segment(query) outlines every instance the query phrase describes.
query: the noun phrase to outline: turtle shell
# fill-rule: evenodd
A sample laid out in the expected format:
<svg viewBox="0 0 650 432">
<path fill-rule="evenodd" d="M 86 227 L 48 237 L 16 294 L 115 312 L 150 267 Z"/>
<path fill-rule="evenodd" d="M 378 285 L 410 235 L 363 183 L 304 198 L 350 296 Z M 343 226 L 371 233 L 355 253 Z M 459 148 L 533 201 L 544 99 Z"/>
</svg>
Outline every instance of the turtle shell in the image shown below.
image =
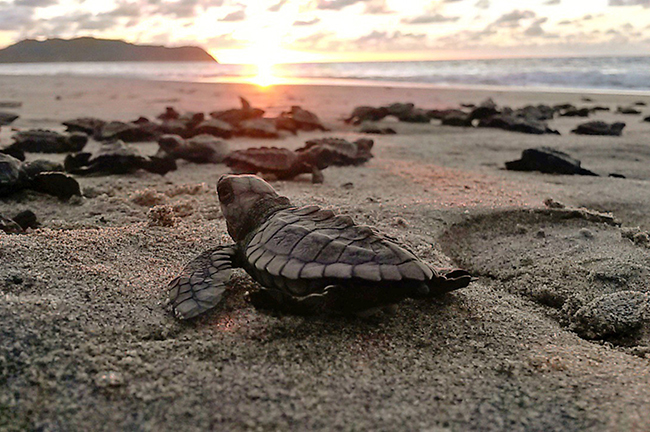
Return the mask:
<svg viewBox="0 0 650 432">
<path fill-rule="evenodd" d="M 291 170 L 297 159 L 297 155 L 292 151 L 285 148 L 269 147 L 260 147 L 234 151 L 229 154 L 223 161 L 229 167 L 235 169 L 241 169 L 247 166 L 251 171 L 258 172 L 279 172 Z"/>
<path fill-rule="evenodd" d="M 62 124 L 66 127 L 68 132 L 82 132 L 88 135 L 92 135 L 96 132 L 100 131 L 101 129 L 106 123 L 105 121 L 100 119 L 89 117 L 85 117 L 81 118 L 78 118 L 65 121 Z"/>
<path fill-rule="evenodd" d="M 21 168 L 21 162 L 12 156 L 0 153 L 0 196 L 8 195 L 21 187 L 24 182 L 24 175 Z"/>
<path fill-rule="evenodd" d="M 296 150 L 297 153 L 303 153 L 312 152 L 317 159 L 323 158 L 329 161 L 325 166 L 330 165 L 346 166 L 349 165 L 358 165 L 366 162 L 373 157 L 371 151 L 374 141 L 367 139 L 361 139 L 352 143 L 344 139 L 338 138 L 323 138 L 309 140 L 305 142 L 305 146 Z"/>
<path fill-rule="evenodd" d="M 304 147 L 296 150 L 298 152 L 304 151 L 311 148 L 320 146 L 329 148 L 333 152 L 342 157 L 351 159 L 357 156 L 357 146 L 354 144 L 344 139 L 338 138 L 320 138 L 306 141 Z"/>
<path fill-rule="evenodd" d="M 296 297 L 319 293 L 329 286 L 369 285 L 374 286 L 379 282 L 406 287 L 408 281 L 419 284 L 434 277 L 433 269 L 403 247 L 380 235 L 370 227 L 355 225 L 349 216 L 335 215 L 331 210 L 322 210 L 317 205 L 299 208 L 292 207 L 277 212 L 248 236 L 243 248 L 246 269 L 263 285 Z M 405 289 L 403 297 L 408 295 Z"/>
<path fill-rule="evenodd" d="M 68 135 L 61 134 L 57 132 L 48 130 L 37 129 L 18 132 L 13 136 L 14 142 L 13 146 L 27 152 L 53 153 L 76 152 L 81 151 L 88 141 L 88 136 L 80 132 L 73 132 Z"/>
<path fill-rule="evenodd" d="M 320 120 L 317 115 L 309 111 L 304 109 L 299 106 L 292 106 L 290 111 L 281 113 L 281 116 L 293 119 L 296 123 L 299 129 L 308 131 L 317 130 L 327 130 Z"/>
</svg>

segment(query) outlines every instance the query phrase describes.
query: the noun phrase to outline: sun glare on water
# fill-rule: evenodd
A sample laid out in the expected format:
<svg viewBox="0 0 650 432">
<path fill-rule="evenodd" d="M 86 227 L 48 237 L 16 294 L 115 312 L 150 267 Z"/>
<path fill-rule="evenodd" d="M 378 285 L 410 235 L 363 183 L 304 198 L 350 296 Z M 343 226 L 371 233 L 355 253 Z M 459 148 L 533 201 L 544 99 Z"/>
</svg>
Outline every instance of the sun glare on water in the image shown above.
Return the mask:
<svg viewBox="0 0 650 432">
<path fill-rule="evenodd" d="M 273 64 L 266 62 L 262 62 L 255 65 L 257 68 L 257 73 L 251 80 L 252 83 L 257 85 L 261 87 L 267 87 L 277 83 L 278 79 L 273 74 Z"/>
</svg>

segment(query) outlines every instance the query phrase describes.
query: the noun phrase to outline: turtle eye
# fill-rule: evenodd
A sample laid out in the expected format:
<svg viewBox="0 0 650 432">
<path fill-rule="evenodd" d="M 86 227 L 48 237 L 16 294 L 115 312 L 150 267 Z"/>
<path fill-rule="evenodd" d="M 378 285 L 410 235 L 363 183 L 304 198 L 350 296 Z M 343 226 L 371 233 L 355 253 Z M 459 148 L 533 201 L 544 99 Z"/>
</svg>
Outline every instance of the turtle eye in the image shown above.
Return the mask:
<svg viewBox="0 0 650 432">
<path fill-rule="evenodd" d="M 228 204 L 234 200 L 234 193 L 231 185 L 227 184 L 220 184 L 217 189 L 219 200 L 220 202 L 224 204 Z"/>
</svg>

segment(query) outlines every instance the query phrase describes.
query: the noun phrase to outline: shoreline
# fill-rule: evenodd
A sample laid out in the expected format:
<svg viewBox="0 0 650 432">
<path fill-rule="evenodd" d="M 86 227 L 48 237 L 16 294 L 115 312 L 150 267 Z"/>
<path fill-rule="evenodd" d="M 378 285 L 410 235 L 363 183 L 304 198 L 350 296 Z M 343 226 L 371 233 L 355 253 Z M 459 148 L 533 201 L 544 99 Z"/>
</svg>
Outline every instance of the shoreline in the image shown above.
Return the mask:
<svg viewBox="0 0 650 432">
<path fill-rule="evenodd" d="M 168 81 L 131 78 L 72 76 L 29 76 L 0 76 L 0 90 L 4 102 L 23 102 L 23 108 L 13 109 L 22 116 L 13 124 L 17 127 L 60 127 L 60 122 L 75 117 L 93 116 L 117 120 L 130 121 L 141 116 L 155 116 L 171 104 L 180 110 L 209 112 L 216 109 L 226 109 L 239 106 L 239 96 L 245 97 L 254 105 L 266 110 L 269 115 L 276 115 L 296 104 L 312 110 L 337 129 L 352 130 L 338 121 L 358 106 L 390 104 L 396 102 L 409 102 L 426 109 L 443 109 L 458 106 L 462 103 L 479 103 L 492 97 L 498 105 L 517 107 L 542 103 L 550 105 L 572 102 L 578 105 L 608 104 L 614 111 L 617 105 L 629 105 L 641 100 L 650 105 L 650 95 L 630 94 L 626 95 L 582 92 L 573 93 L 557 91 L 542 92 L 531 89 L 492 89 L 436 87 L 427 88 L 387 86 L 299 85 L 281 84 L 265 87 L 250 83 L 223 83 Z M 635 122 L 635 117 L 621 116 L 612 113 L 613 118 Z M 580 97 L 590 97 L 594 102 L 583 102 Z M 564 119 L 555 119 L 562 123 Z"/>
<path fill-rule="evenodd" d="M 156 82 L 192 84 L 235 84 L 252 85 L 260 87 L 287 86 L 357 87 L 408 89 L 496 92 L 513 92 L 520 93 L 524 92 L 545 94 L 552 93 L 563 93 L 569 95 L 581 94 L 590 95 L 633 96 L 650 97 L 650 88 L 645 90 L 637 89 L 598 88 L 538 86 L 520 86 L 455 84 L 433 83 L 393 80 L 382 80 L 347 78 L 313 78 L 293 77 L 289 78 L 277 77 L 275 81 L 269 85 L 261 86 L 255 83 L 255 76 L 226 76 L 210 77 L 194 80 L 186 80 L 133 76 L 78 74 L 71 73 L 51 74 L 0 74 L 0 79 L 15 78 L 69 78 L 131 80 Z"/>
</svg>

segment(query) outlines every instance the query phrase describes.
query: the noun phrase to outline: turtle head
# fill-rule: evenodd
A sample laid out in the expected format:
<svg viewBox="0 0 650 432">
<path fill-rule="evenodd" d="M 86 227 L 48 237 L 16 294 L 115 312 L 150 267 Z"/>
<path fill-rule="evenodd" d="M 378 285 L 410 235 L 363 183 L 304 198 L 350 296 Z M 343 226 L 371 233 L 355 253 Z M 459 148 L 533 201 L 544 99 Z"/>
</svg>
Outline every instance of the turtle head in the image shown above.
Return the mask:
<svg viewBox="0 0 650 432">
<path fill-rule="evenodd" d="M 259 226 L 274 210 L 287 207 L 291 204 L 288 199 L 277 194 L 273 187 L 259 177 L 252 175 L 223 175 L 217 183 L 217 191 L 222 211 L 225 217 L 229 234 L 237 242 L 244 239 L 249 232 Z"/>
</svg>

